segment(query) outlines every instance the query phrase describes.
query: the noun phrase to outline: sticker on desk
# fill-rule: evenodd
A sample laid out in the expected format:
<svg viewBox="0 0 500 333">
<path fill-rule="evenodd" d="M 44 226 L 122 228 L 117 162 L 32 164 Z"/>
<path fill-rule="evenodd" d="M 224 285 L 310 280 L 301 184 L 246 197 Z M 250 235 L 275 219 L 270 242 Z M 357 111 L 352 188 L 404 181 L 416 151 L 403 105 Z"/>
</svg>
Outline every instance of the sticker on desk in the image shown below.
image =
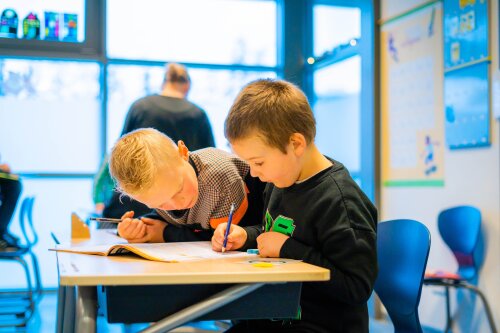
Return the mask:
<svg viewBox="0 0 500 333">
<path fill-rule="evenodd" d="M 301 260 L 297 260 L 285 258 L 260 258 L 256 259 L 254 259 L 246 260 L 239 263 L 253 265 L 251 266 L 265 268 L 291 263 L 301 262 Z"/>
</svg>

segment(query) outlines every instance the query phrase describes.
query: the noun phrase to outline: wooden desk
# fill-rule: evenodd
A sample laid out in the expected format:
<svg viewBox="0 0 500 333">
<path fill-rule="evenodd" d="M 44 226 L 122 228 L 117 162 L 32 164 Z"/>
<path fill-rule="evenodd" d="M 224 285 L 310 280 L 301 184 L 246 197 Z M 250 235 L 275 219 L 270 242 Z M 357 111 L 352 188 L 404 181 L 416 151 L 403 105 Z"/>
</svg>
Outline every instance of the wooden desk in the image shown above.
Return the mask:
<svg viewBox="0 0 500 333">
<path fill-rule="evenodd" d="M 59 274 L 58 331 L 69 332 L 96 332 L 97 286 L 191 285 L 212 284 L 235 284 L 204 300 L 188 307 L 152 325 L 142 332 L 163 332 L 200 317 L 207 313 L 254 291 L 266 284 L 330 280 L 329 270 L 301 262 L 278 265 L 268 268 L 263 268 L 241 263 L 243 258 L 232 258 L 207 260 L 192 262 L 170 263 L 155 262 L 130 256 L 119 256 L 108 257 L 57 252 Z M 109 243 L 111 235 L 108 230 L 100 230 L 93 233 L 91 243 L 96 244 Z"/>
</svg>

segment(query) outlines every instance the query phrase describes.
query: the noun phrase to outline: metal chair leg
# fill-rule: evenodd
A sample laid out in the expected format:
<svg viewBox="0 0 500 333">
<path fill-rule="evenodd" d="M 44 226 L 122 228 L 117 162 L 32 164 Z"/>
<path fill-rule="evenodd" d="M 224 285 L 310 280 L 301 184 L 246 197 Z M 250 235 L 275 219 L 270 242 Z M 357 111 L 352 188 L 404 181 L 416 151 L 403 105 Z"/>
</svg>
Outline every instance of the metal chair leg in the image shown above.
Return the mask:
<svg viewBox="0 0 500 333">
<path fill-rule="evenodd" d="M 490 327 L 492 333 L 497 333 L 497 331 L 491 311 L 491 310 L 485 296 L 484 295 L 478 288 L 470 284 L 463 282 L 462 282 L 457 285 L 457 287 L 462 287 L 470 290 L 474 292 L 479 295 L 485 308 L 486 313 Z"/>
<path fill-rule="evenodd" d="M 40 272 L 39 265 L 36 255 L 32 252 L 30 251 L 31 258 L 33 267 L 33 271 L 35 279 L 35 293 L 38 301 L 42 293 L 42 287 L 41 276 Z"/>
<path fill-rule="evenodd" d="M 0 323 L 0 327 L 8 327 L 10 326 L 25 327 L 28 322 L 31 318 L 35 310 L 35 306 L 33 296 L 33 287 L 31 281 L 30 271 L 27 263 L 21 256 L 9 258 L 21 264 L 25 272 L 27 285 L 27 290 L 20 293 L 21 301 L 23 302 L 27 301 L 29 306 L 23 307 L 22 313 L 18 310 L 10 313 L 6 312 L 6 314 L 11 314 L 17 318 L 14 322 Z M 23 297 L 27 294 L 26 298 Z"/>
<path fill-rule="evenodd" d="M 447 317 L 446 327 L 444 331 L 445 333 L 452 332 L 452 319 L 451 314 L 450 295 L 450 287 L 445 285 L 446 308 L 446 313 Z"/>
<path fill-rule="evenodd" d="M 24 324 L 26 324 L 29 320 L 33 314 L 35 309 L 33 287 L 31 281 L 31 276 L 28 264 L 27 263 L 23 258 L 19 257 L 16 261 L 19 261 L 24 268 L 26 276 L 28 290 L 27 291 L 29 303 L 29 312 L 25 316 L 24 320 Z"/>
</svg>

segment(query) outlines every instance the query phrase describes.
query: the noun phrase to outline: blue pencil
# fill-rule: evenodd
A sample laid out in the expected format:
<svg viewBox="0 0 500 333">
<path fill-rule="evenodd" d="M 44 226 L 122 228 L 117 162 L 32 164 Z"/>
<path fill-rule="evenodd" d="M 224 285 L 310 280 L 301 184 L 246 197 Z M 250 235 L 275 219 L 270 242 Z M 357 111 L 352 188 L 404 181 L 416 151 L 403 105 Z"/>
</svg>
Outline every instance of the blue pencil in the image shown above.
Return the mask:
<svg viewBox="0 0 500 333">
<path fill-rule="evenodd" d="M 222 248 L 222 252 L 224 253 L 226 249 L 228 237 L 230 230 L 235 207 L 234 202 L 231 206 L 227 224 L 225 234 Z"/>
</svg>

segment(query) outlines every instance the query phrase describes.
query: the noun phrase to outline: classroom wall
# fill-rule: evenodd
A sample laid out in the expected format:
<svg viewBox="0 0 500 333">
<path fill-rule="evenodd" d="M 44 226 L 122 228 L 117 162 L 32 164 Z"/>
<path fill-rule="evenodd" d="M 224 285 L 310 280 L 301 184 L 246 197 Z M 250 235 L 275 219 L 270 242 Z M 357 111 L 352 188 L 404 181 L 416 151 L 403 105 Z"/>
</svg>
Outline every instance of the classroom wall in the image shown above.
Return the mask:
<svg viewBox="0 0 500 333">
<path fill-rule="evenodd" d="M 492 124 L 491 131 L 492 143 L 490 147 L 482 148 L 451 150 L 445 147 L 444 161 L 445 183 L 444 187 L 381 187 L 380 192 L 380 219 L 411 218 L 422 222 L 431 230 L 432 244 L 427 268 L 437 267 L 455 270 L 456 264 L 453 256 L 440 238 L 437 228 L 437 215 L 444 208 L 457 205 L 468 204 L 477 206 L 483 214 L 483 229 L 486 254 L 478 285 L 485 293 L 490 303 L 497 327 L 500 327 L 500 242 L 500 151 L 499 142 L 500 138 L 499 121 L 492 116 Z M 489 332 L 485 313 L 478 298 L 471 298 L 469 293 L 465 291 L 458 294 L 452 293 L 452 309 L 458 310 L 454 332 Z M 445 327 L 445 304 L 442 289 L 424 286 L 419 309 L 422 324 L 442 329 Z M 492 61 L 491 66 L 492 105 L 493 113 L 500 114 L 500 89 L 498 17 L 499 9 L 498 0 L 490 0 L 491 12 L 490 36 Z M 412 6 L 403 8 L 399 0 L 381 0 L 382 20 L 400 14 L 394 9 L 407 10 Z M 415 6 L 428 1 L 414 1 L 410 3 Z M 457 306 L 457 298 L 461 304 Z"/>
</svg>

